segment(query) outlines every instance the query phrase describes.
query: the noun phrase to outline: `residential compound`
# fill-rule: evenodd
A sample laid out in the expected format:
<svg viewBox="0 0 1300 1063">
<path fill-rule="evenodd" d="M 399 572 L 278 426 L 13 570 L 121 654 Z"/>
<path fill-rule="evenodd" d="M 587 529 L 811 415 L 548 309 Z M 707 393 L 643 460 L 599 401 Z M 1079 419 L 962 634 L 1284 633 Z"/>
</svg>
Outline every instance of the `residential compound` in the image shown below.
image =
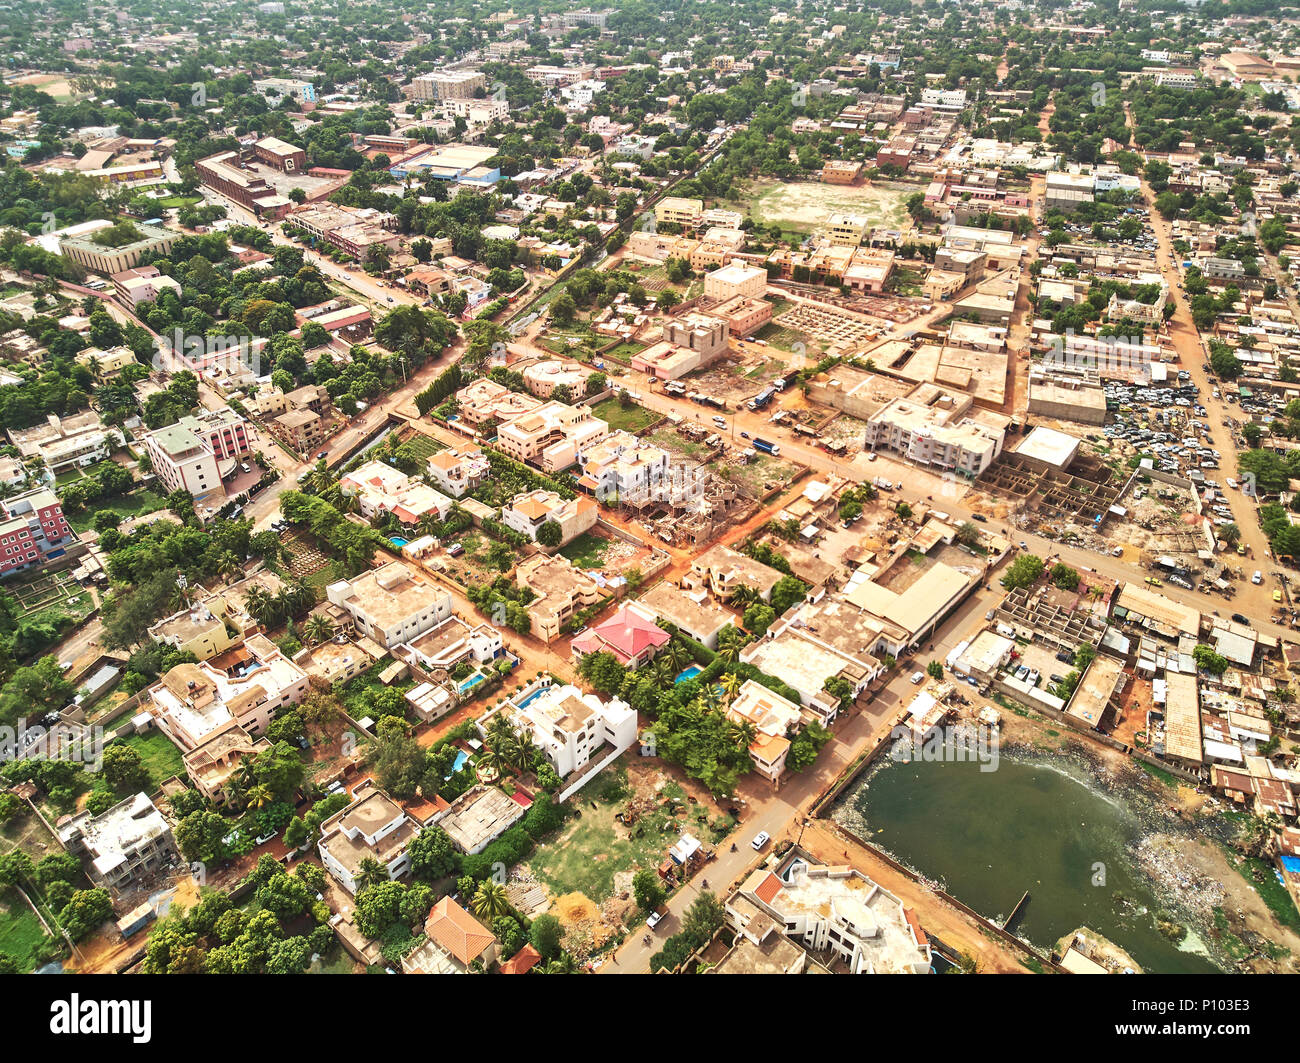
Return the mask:
<svg viewBox="0 0 1300 1063">
<path fill-rule="evenodd" d="M 972 397 L 926 383 L 886 405 L 868 421 L 865 440 L 869 448 L 893 451 L 920 465 L 939 467 L 973 478 L 988 468 L 1001 452 L 1009 418 L 981 409 L 974 409 Z"/>
<path fill-rule="evenodd" d="M 369 520 L 390 512 L 403 526 L 413 527 L 426 518 L 445 521 L 453 504 L 453 500 L 419 480 L 409 477 L 382 461 L 374 460 L 343 476 L 339 482 L 340 491 L 347 497 L 356 496 L 360 514 Z"/>
<path fill-rule="evenodd" d="M 176 665 L 148 690 L 147 710 L 157 727 L 183 751 L 192 750 L 214 734 L 237 727 L 251 736 L 263 734 L 279 708 L 301 702 L 308 689 L 308 676 L 262 634 L 249 636 L 242 644 L 200 663 Z"/>
<path fill-rule="evenodd" d="M 87 811 L 61 818 L 56 825 L 58 840 L 69 853 L 81 859 L 92 882 L 115 893 L 130 887 L 138 881 L 161 872 L 180 859 L 169 823 L 145 793 L 137 793 L 96 816 Z"/>
<path fill-rule="evenodd" d="M 388 649 L 410 641 L 448 619 L 452 614 L 452 600 L 450 594 L 414 569 L 401 562 L 393 561 L 348 580 L 341 580 L 326 587 L 327 599 L 353 621 L 357 631 Z"/>
<path fill-rule="evenodd" d="M 594 694 L 585 694 L 572 685 L 553 685 L 547 676 L 526 687 L 498 709 L 517 726 L 527 729 L 562 780 L 585 772 L 592 761 L 607 760 L 630 748 L 637 738 L 637 714 L 623 702 L 616 700 L 604 702 Z M 480 731 L 485 733 L 490 714 L 479 721 Z"/>
<path fill-rule="evenodd" d="M 357 893 L 357 877 L 361 870 L 363 861 L 374 860 L 384 869 L 390 880 L 399 878 L 409 871 L 410 861 L 407 846 L 420 830 L 420 825 L 382 791 L 374 789 L 360 797 L 321 824 L 318 852 L 325 869 L 351 894 Z"/>
<path fill-rule="evenodd" d="M 608 423 L 596 417 L 588 407 L 575 407 L 552 401 L 512 418 L 499 426 L 496 444 L 501 451 L 520 462 L 536 465 L 545 472 L 558 472 L 575 464 L 584 450 L 608 435 Z"/>
<path fill-rule="evenodd" d="M 555 523 L 560 530 L 559 546 L 565 545 L 594 526 L 598 517 L 599 506 L 583 495 L 566 500 L 554 491 L 537 490 L 516 496 L 501 509 L 501 517 L 503 525 L 538 543 L 538 533 L 546 523 Z"/>
</svg>

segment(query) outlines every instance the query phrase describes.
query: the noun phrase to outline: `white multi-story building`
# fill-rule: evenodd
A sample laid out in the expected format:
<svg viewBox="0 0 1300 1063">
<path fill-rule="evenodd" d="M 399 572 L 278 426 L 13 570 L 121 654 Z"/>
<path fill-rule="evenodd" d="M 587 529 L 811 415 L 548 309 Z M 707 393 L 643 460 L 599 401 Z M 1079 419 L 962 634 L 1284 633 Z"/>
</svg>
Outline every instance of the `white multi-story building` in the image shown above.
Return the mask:
<svg viewBox="0 0 1300 1063">
<path fill-rule="evenodd" d="M 566 544 L 592 527 L 597 522 L 598 506 L 588 498 L 580 495 L 568 500 L 563 499 L 557 492 L 540 489 L 519 495 L 502 507 L 502 523 L 536 543 L 541 527 L 550 521 L 559 525 L 561 532 L 560 545 Z"/>
<path fill-rule="evenodd" d="M 357 630 L 388 649 L 412 640 L 448 619 L 454 613 L 451 594 L 400 562 L 394 561 L 349 580 L 341 580 L 327 587 L 327 600 L 349 613 Z"/>
<path fill-rule="evenodd" d="M 973 479 L 985 470 L 1001 453 L 1008 419 L 982 410 L 970 415 L 972 400 L 969 395 L 950 392 L 931 384 L 922 384 L 908 395 L 890 402 L 867 422 L 864 442 L 868 448 L 892 450 L 917 463 L 957 471 Z"/>
<path fill-rule="evenodd" d="M 524 688 L 497 711 L 506 713 L 517 727 L 526 727 L 562 779 L 585 768 L 606 744 L 621 752 L 629 748 L 637 739 L 637 715 L 625 702 L 614 700 L 604 703 L 594 694 L 584 694 L 572 685 L 553 686 L 548 676 Z M 480 731 L 486 734 L 486 724 L 493 712 L 479 719 Z"/>
<path fill-rule="evenodd" d="M 644 496 L 660 484 L 668 473 L 670 462 L 666 451 L 620 429 L 585 450 L 581 457 L 583 471 L 579 481 L 580 486 L 592 491 L 599 500 Z"/>
<path fill-rule="evenodd" d="M 548 473 L 560 471 L 574 464 L 580 452 L 608 434 L 608 425 L 585 406 L 575 407 L 557 402 L 548 402 L 534 410 L 514 418 L 498 429 L 497 448 L 520 462 L 536 464 Z"/>
<path fill-rule="evenodd" d="M 488 476 L 491 469 L 490 464 L 480 448 L 469 443 L 457 447 L 439 451 L 430 456 L 427 462 L 426 471 L 442 491 L 454 498 L 459 498 L 478 487 Z"/>
<path fill-rule="evenodd" d="M 318 849 L 323 865 L 349 893 L 356 894 L 357 878 L 363 860 L 374 859 L 384 867 L 390 880 L 398 879 L 410 869 L 409 843 L 420 831 L 420 825 L 382 791 L 372 790 L 323 822 Z"/>
<path fill-rule="evenodd" d="M 414 98 L 422 100 L 471 99 L 475 97 L 477 91 L 487 89 L 487 78 L 482 72 L 463 70 L 441 70 L 418 76 L 413 79 L 411 85 Z"/>
</svg>

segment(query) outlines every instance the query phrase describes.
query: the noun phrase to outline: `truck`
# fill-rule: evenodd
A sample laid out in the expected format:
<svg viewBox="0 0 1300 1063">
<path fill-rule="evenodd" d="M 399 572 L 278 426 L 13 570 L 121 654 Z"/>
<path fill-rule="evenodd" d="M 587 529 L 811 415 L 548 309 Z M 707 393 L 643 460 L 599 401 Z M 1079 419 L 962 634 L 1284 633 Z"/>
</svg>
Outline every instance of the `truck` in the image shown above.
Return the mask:
<svg viewBox="0 0 1300 1063">
<path fill-rule="evenodd" d="M 747 402 L 748 408 L 752 411 L 756 411 L 764 408 L 771 402 L 776 393 L 775 388 L 768 386 L 761 391 Z"/>
<path fill-rule="evenodd" d="M 754 448 L 770 455 L 774 456 L 778 456 L 780 452 L 779 445 L 761 438 L 755 437 L 752 441 Z"/>
</svg>

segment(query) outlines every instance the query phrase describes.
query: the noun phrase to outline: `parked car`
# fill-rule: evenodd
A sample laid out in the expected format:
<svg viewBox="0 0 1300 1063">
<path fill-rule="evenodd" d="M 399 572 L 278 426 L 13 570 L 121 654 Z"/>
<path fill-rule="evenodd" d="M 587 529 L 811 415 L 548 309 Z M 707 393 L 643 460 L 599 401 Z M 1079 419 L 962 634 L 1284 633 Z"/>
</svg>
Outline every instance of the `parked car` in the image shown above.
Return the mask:
<svg viewBox="0 0 1300 1063">
<path fill-rule="evenodd" d="M 918 685 L 924 681 L 926 676 L 925 672 L 919 670 L 913 673 L 910 680 L 913 685 Z"/>
<path fill-rule="evenodd" d="M 760 831 L 753 839 L 751 843 L 752 848 L 757 851 L 761 851 L 767 844 L 770 840 L 770 834 L 765 831 Z"/>
</svg>

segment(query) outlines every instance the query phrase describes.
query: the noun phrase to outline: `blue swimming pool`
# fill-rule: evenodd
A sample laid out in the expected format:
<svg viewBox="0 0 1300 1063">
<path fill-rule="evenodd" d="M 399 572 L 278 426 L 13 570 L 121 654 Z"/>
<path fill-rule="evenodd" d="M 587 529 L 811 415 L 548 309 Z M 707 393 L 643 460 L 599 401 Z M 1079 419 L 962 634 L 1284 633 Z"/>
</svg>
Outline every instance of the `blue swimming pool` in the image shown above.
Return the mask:
<svg viewBox="0 0 1300 1063">
<path fill-rule="evenodd" d="M 681 683 L 694 678 L 701 674 L 702 670 L 698 665 L 691 665 L 676 676 L 674 682 Z"/>
<path fill-rule="evenodd" d="M 469 759 L 467 754 L 462 750 L 458 750 L 456 758 L 450 770 L 444 777 L 444 779 L 449 779 L 458 772 L 459 772 Z"/>
<path fill-rule="evenodd" d="M 401 548 L 408 544 L 409 540 L 405 538 L 397 536 L 392 536 L 389 540 L 392 544 L 400 549 Z"/>
<path fill-rule="evenodd" d="M 485 676 L 480 673 L 476 673 L 458 684 L 458 691 L 463 694 L 472 689 L 472 688 L 485 680 Z"/>
<path fill-rule="evenodd" d="M 547 687 L 539 687 L 530 693 L 522 701 L 516 702 L 517 707 L 521 708 L 525 707 L 548 689 Z"/>
</svg>

